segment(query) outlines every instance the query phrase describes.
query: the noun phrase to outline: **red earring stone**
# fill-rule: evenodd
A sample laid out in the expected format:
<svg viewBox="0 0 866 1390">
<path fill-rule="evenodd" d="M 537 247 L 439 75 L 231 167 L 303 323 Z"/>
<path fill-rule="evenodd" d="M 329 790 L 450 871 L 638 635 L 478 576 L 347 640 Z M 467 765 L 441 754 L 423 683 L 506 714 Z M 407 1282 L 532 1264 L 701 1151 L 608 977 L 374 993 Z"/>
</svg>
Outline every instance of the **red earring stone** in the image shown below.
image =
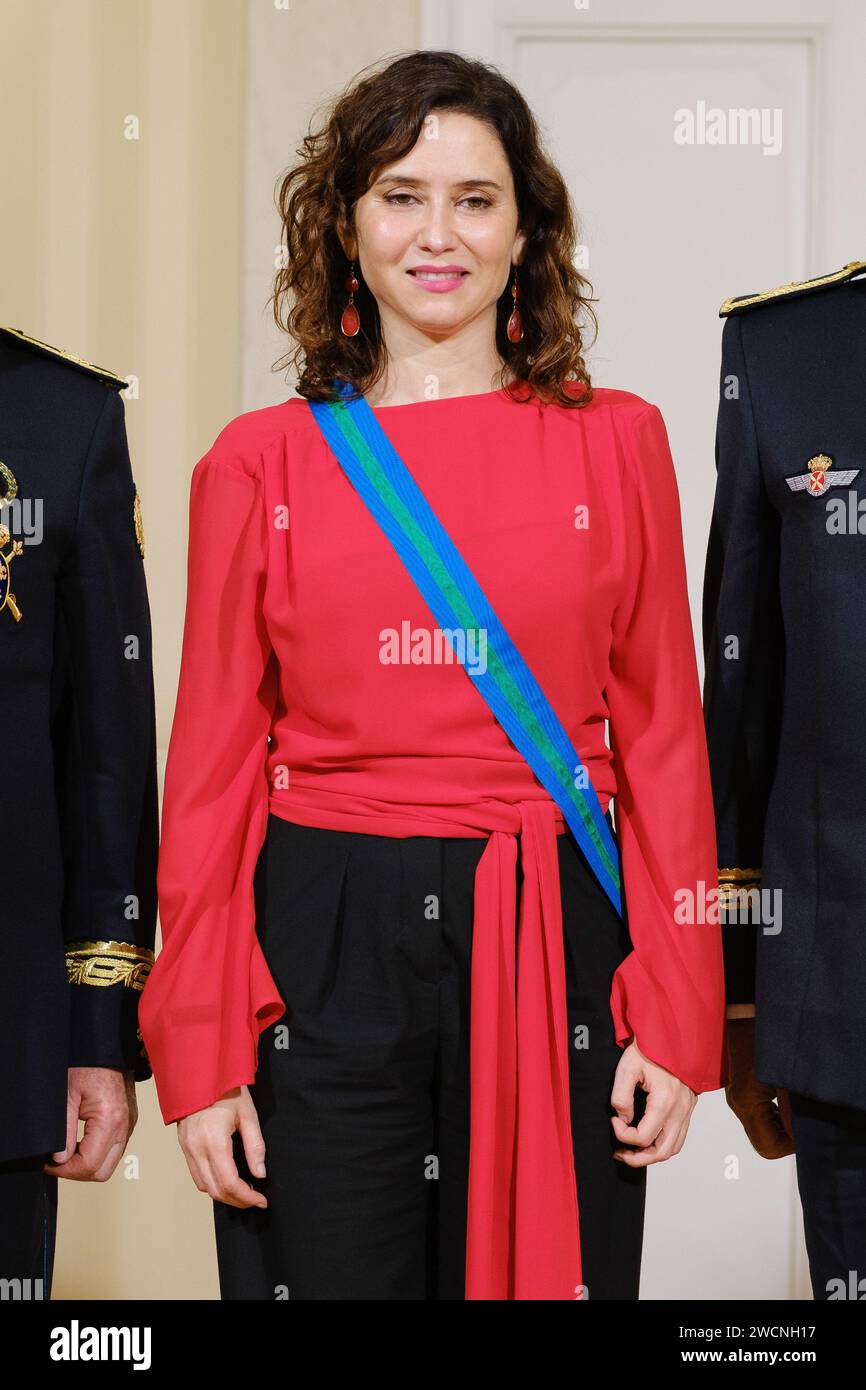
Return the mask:
<svg viewBox="0 0 866 1390">
<path fill-rule="evenodd" d="M 523 339 L 523 330 L 522 321 L 517 302 L 520 293 L 515 270 L 511 291 L 513 299 L 513 309 L 507 324 L 507 337 L 510 342 L 517 343 Z"/>
<path fill-rule="evenodd" d="M 345 287 L 349 294 L 349 299 L 343 311 L 341 318 L 341 332 L 348 337 L 356 336 L 360 329 L 360 316 L 357 308 L 354 303 L 354 293 L 359 289 L 359 282 L 354 273 L 354 260 L 351 264 L 350 272 L 345 282 Z"/>
</svg>

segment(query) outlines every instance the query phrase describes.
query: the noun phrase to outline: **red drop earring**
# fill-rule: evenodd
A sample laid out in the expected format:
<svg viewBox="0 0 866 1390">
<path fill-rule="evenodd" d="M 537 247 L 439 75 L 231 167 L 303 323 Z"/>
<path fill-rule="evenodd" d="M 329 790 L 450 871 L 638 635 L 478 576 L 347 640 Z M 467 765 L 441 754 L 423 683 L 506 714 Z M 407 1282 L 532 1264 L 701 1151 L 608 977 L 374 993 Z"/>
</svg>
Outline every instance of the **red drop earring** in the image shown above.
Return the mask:
<svg viewBox="0 0 866 1390">
<path fill-rule="evenodd" d="M 517 273 L 515 267 L 511 291 L 513 302 L 513 308 L 507 324 L 507 337 L 510 342 L 517 343 L 523 339 L 523 328 L 521 315 L 518 308 L 519 288 L 517 280 Z"/>
<path fill-rule="evenodd" d="M 340 322 L 342 333 L 348 337 L 355 337 L 361 328 L 359 311 L 354 303 L 354 293 L 359 289 L 359 282 L 354 273 L 354 259 L 351 263 L 351 268 L 345 282 L 345 287 L 349 294 L 349 299 L 343 311 Z"/>
</svg>

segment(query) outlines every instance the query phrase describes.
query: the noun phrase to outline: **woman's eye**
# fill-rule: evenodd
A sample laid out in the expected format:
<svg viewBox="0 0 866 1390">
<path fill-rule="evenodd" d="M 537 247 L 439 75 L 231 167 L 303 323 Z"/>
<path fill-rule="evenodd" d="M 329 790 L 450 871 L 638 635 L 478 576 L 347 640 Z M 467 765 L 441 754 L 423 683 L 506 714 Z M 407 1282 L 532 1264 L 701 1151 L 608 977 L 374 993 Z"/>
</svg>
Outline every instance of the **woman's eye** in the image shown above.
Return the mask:
<svg viewBox="0 0 866 1390">
<path fill-rule="evenodd" d="M 385 196 L 385 201 L 393 205 L 404 206 L 407 204 L 399 200 L 412 200 L 414 195 L 407 193 L 393 193 Z M 491 206 L 490 200 L 481 195 L 469 195 L 463 202 L 469 204 L 473 204 L 478 208 L 486 208 Z"/>
</svg>

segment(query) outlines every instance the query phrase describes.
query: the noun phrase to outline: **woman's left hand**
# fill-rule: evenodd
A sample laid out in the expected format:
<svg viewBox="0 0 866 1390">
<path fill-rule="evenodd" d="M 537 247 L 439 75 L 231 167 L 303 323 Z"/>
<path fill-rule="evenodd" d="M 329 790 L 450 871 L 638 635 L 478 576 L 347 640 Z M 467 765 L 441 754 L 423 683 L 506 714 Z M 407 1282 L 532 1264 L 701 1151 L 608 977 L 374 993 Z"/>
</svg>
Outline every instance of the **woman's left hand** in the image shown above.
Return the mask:
<svg viewBox="0 0 866 1390">
<path fill-rule="evenodd" d="M 679 1152 L 684 1143 L 697 1096 L 687 1085 L 662 1067 L 643 1056 L 634 1040 L 624 1048 L 617 1068 L 610 1102 L 617 1113 L 610 1121 L 619 1142 L 636 1147 L 614 1150 L 614 1157 L 628 1166 L 637 1168 L 668 1159 Z M 645 1112 L 638 1125 L 634 1127 L 634 1090 L 639 1084 L 648 1094 Z"/>
</svg>

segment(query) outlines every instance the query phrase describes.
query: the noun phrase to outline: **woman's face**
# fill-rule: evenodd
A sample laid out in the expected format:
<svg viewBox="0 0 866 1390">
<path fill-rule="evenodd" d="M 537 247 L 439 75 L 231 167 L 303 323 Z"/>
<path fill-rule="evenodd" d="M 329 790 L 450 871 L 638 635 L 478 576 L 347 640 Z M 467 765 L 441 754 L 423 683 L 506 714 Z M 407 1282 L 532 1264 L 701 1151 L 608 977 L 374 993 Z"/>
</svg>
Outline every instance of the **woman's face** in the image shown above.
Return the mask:
<svg viewBox="0 0 866 1390">
<path fill-rule="evenodd" d="M 416 145 L 407 155 L 380 170 L 355 206 L 355 240 L 347 240 L 348 254 L 359 262 L 362 278 L 376 299 L 385 329 L 399 320 L 434 338 L 444 338 L 487 313 L 495 324 L 495 304 L 510 281 L 512 263 L 519 263 L 525 239 L 517 230 L 518 213 L 510 168 L 498 136 L 486 123 L 463 113 L 432 112 Z M 445 276 L 432 274 L 436 267 L 449 271 Z"/>
</svg>

